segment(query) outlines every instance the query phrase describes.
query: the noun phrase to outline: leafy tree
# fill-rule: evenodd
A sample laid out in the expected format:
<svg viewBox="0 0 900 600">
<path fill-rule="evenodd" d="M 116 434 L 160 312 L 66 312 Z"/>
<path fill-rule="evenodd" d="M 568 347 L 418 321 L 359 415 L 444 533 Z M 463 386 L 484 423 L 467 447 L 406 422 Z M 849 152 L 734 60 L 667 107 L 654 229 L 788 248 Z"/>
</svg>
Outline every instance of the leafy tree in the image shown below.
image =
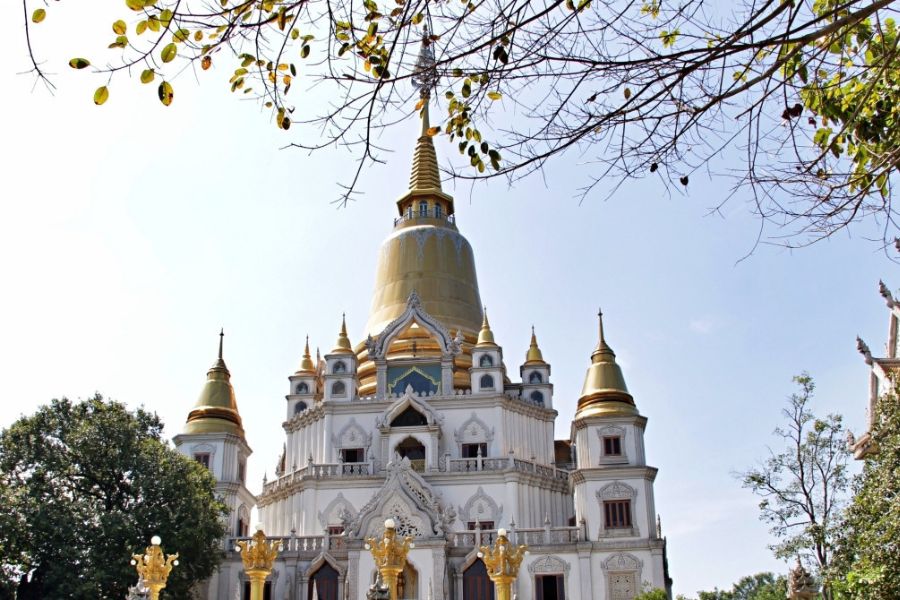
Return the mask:
<svg viewBox="0 0 900 600">
<path fill-rule="evenodd" d="M 840 512 L 845 504 L 845 498 L 848 486 L 847 465 L 849 454 L 846 444 L 842 418 L 837 414 L 818 419 L 808 408 L 814 392 L 814 381 L 805 373 L 793 379 L 800 387 L 800 391 L 790 396 L 787 407 L 782 412 L 786 422 L 784 426 L 776 428 L 775 434 L 785 442 L 781 451 L 770 450 L 770 456 L 757 467 L 740 474 L 744 486 L 762 498 L 759 505 L 761 513 L 760 518 L 771 525 L 770 531 L 781 541 L 771 547 L 777 557 L 786 559 L 795 556 L 800 556 L 816 565 L 820 573 L 827 570 L 840 526 Z"/>
<path fill-rule="evenodd" d="M 668 596 L 665 590 L 658 588 L 648 590 L 644 591 L 636 596 L 635 596 L 634 600 L 668 600 Z"/>
<path fill-rule="evenodd" d="M 866 459 L 863 471 L 855 480 L 855 495 L 845 514 L 830 575 L 836 587 L 844 597 L 860 600 L 886 600 L 900 598 L 900 484 L 900 386 L 895 386 L 893 393 L 880 397 L 877 407 L 877 416 L 871 433 L 878 452 Z"/>
<path fill-rule="evenodd" d="M 782 575 L 777 576 L 770 572 L 765 572 L 743 577 L 734 584 L 731 590 L 724 590 L 702 591 L 698 592 L 698 600 L 784 600 L 787 596 L 787 578 Z M 679 600 L 691 600 L 680 595 Z"/>
<path fill-rule="evenodd" d="M 137 577 L 130 556 L 147 546 L 152 535 L 160 534 L 165 551 L 180 553 L 180 564 L 171 573 L 167 589 L 173 597 L 184 598 L 193 584 L 211 575 L 221 558 L 220 539 L 224 532 L 223 519 L 226 509 L 214 494 L 214 481 L 209 471 L 166 445 L 160 438 L 163 427 L 157 416 L 140 409 L 130 413 L 122 403 L 105 401 L 99 394 L 76 404 L 64 398 L 42 407 L 33 415 L 21 418 L 0 435 L 0 575 L 8 586 L 21 579 L 18 598 L 122 599 Z"/>
<path fill-rule="evenodd" d="M 450 136 L 473 169 L 455 173 L 466 178 L 528 175 L 556 156 L 580 157 L 590 178 L 582 192 L 587 195 L 602 178 L 660 177 L 666 185 L 687 186 L 691 174 L 709 162 L 715 173 L 733 173 L 716 160 L 728 148 L 744 158 L 735 188 L 752 187 L 752 208 L 765 221 L 787 229 L 788 245 L 819 240 L 861 219 L 878 218 L 887 243 L 898 233 L 890 191 L 900 159 L 900 65 L 894 0 L 767 0 L 711 6 L 698 0 L 669 4 L 656 0 L 506 0 L 502 2 L 428 0 L 125 0 L 121 15 L 110 26 L 110 57 L 71 58 L 71 68 L 94 70 L 100 84 L 93 96 L 97 105 L 114 100 L 113 88 L 128 73 L 154 91 L 165 106 L 175 100 L 174 80 L 187 67 L 216 73 L 235 94 L 257 98 L 272 114 L 274 125 L 287 131 L 294 123 L 306 125 L 294 144 L 307 149 L 344 145 L 356 149 L 359 165 L 343 199 L 348 199 L 366 162 L 380 160 L 374 135 L 402 115 L 421 110 L 432 86 L 443 106 L 428 134 Z M 23 0 L 27 46 L 35 74 L 49 84 L 37 45 L 38 27 L 56 11 L 41 0 Z M 331 103 L 311 103 L 302 96 L 314 82 Z M 414 66 L 423 39 L 435 56 Z M 414 95 L 406 81 L 416 80 L 425 93 Z M 100 10 L 81 16 L 107 19 Z"/>
</svg>

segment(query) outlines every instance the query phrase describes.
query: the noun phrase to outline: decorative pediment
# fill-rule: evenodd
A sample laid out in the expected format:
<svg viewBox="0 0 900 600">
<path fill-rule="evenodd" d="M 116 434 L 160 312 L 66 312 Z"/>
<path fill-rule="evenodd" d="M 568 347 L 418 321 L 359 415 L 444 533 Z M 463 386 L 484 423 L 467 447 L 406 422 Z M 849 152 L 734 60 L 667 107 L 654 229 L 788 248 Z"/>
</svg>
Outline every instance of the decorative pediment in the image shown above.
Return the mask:
<svg viewBox="0 0 900 600">
<path fill-rule="evenodd" d="M 327 552 L 323 551 L 311 562 L 305 573 L 306 578 L 311 578 L 324 564 L 328 564 L 337 571 L 339 578 L 343 578 L 346 574 L 346 568 L 341 566 L 339 562 Z"/>
<path fill-rule="evenodd" d="M 336 434 L 332 436 L 332 443 L 335 448 L 358 448 L 360 447 L 368 449 L 370 447 L 372 438 L 371 433 L 367 433 L 356 421 L 354 417 Z"/>
<path fill-rule="evenodd" d="M 380 416 L 376 418 L 376 426 L 380 428 L 389 427 L 391 422 L 407 409 L 412 408 L 422 414 L 426 419 L 428 426 L 440 425 L 443 421 L 443 416 L 434 410 L 427 401 L 414 393 L 411 386 L 407 386 L 406 390 L 403 396 L 398 399 Z"/>
<path fill-rule="evenodd" d="M 335 498 L 321 511 L 318 514 L 318 520 L 323 529 L 333 525 L 342 525 L 346 528 L 357 514 L 355 509 L 351 503 L 344 498 L 343 494 L 339 492 Z"/>
<path fill-rule="evenodd" d="M 471 443 L 492 442 L 494 435 L 494 428 L 489 426 L 477 416 L 473 410 L 469 419 L 463 423 L 459 429 L 454 432 L 454 436 L 457 443 Z"/>
<path fill-rule="evenodd" d="M 407 458 L 397 461 L 392 461 L 387 464 L 387 476 L 385 482 L 379 490 L 374 493 L 371 499 L 360 511 L 347 528 L 348 535 L 358 538 L 367 536 L 374 532 L 380 535 L 384 520 L 389 517 L 394 518 L 408 533 L 403 534 L 425 537 L 442 536 L 456 518 L 456 512 L 450 507 L 445 508 L 440 498 L 426 481 L 412 469 L 412 465 Z"/>
<path fill-rule="evenodd" d="M 609 571 L 640 571 L 643 565 L 642 561 L 633 555 L 626 553 L 619 553 L 611 556 L 602 563 L 603 569 Z"/>
<path fill-rule="evenodd" d="M 570 567 L 569 563 L 555 556 L 550 555 L 546 555 L 532 562 L 528 567 L 528 571 L 533 574 L 568 574 Z"/>
<path fill-rule="evenodd" d="M 620 481 L 614 481 L 597 491 L 597 496 L 600 501 L 606 500 L 627 499 L 634 499 L 637 495 L 637 490 L 625 483 Z"/>
<path fill-rule="evenodd" d="M 491 497 L 484 492 L 483 488 L 479 486 L 476 492 L 466 503 L 464 507 L 460 507 L 459 513 L 462 520 L 469 522 L 477 521 L 481 522 L 492 521 L 496 526 L 501 522 L 503 509 L 502 505 L 498 505 Z"/>
<path fill-rule="evenodd" d="M 430 333 L 438 342 L 442 356 L 450 358 L 461 352 L 461 338 L 459 332 L 455 338 L 451 336 L 448 330 L 436 319 L 424 310 L 417 292 L 413 290 L 408 297 L 406 308 L 402 314 L 388 324 L 382 332 L 375 338 L 370 337 L 365 341 L 369 356 L 373 360 L 380 360 L 385 358 L 387 351 L 392 340 L 414 322 Z"/>
<path fill-rule="evenodd" d="M 602 441 L 602 437 L 614 436 L 618 436 L 624 438 L 626 433 L 626 429 L 622 427 L 614 425 L 610 425 L 596 430 Z"/>
</svg>

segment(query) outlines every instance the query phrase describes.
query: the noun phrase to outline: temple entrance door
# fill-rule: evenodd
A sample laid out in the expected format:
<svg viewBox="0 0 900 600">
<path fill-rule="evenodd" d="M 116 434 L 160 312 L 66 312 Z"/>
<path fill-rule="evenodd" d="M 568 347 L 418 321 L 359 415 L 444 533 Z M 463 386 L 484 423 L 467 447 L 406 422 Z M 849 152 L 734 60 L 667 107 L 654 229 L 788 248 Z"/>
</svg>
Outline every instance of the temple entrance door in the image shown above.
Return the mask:
<svg viewBox="0 0 900 600">
<path fill-rule="evenodd" d="M 339 576 L 337 571 L 328 563 L 324 563 L 309 580 L 308 589 L 307 600 L 338 600 L 338 582 Z M 314 586 L 316 590 L 316 597 L 313 596 L 313 590 Z"/>
<path fill-rule="evenodd" d="M 408 437 L 396 446 L 396 451 L 401 458 L 408 458 L 414 470 L 418 472 L 424 472 L 425 468 L 425 447 L 416 439 L 412 437 Z"/>
<path fill-rule="evenodd" d="M 494 600 L 494 585 L 490 580 L 488 576 L 486 567 L 482 560 L 478 559 L 463 572 L 463 600 Z"/>
</svg>

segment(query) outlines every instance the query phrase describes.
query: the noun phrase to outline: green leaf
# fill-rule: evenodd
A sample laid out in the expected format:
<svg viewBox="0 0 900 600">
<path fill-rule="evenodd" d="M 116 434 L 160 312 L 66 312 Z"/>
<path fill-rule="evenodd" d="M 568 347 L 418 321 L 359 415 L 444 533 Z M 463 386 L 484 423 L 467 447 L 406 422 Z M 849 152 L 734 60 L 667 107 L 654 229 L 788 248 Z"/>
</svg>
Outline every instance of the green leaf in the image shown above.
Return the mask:
<svg viewBox="0 0 900 600">
<path fill-rule="evenodd" d="M 496 91 L 490 91 L 492 92 L 488 92 L 487 96 L 492 100 L 496 101 L 501 99 L 502 98 L 502 94 L 500 92 Z"/>
<path fill-rule="evenodd" d="M 153 81 L 155 77 L 155 72 L 151 69 L 145 69 L 141 74 L 140 81 L 145 84 L 149 83 Z"/>
<path fill-rule="evenodd" d="M 172 85 L 166 81 L 162 81 L 158 88 L 158 96 L 160 100 L 165 106 L 169 106 L 172 102 L 174 97 L 174 93 Z"/>
<path fill-rule="evenodd" d="M 32 22 L 36 23 L 40 23 L 45 19 L 46 15 L 46 9 L 40 8 L 34 11 L 32 15 Z"/>
<path fill-rule="evenodd" d="M 177 54 L 177 48 L 175 43 L 168 43 L 163 49 L 161 53 L 161 58 L 164 63 L 168 63 L 174 60 Z"/>
<path fill-rule="evenodd" d="M 83 69 L 90 66 L 90 62 L 86 59 L 82 58 L 72 58 L 69 62 L 69 66 L 75 69 Z"/>
<path fill-rule="evenodd" d="M 125 5 L 133 11 L 141 11 L 145 6 L 144 0 L 125 0 Z"/>
<path fill-rule="evenodd" d="M 301 54 L 301 58 L 306 58 L 309 56 L 310 52 L 310 46 L 308 45 L 304 45 L 301 49 L 300 56 Z"/>
<path fill-rule="evenodd" d="M 100 86 L 95 92 L 93 98 L 95 104 L 100 105 L 104 104 L 107 100 L 109 96 L 109 92 L 107 86 Z"/>
<path fill-rule="evenodd" d="M 124 35 L 127 30 L 127 24 L 121 19 L 116 21 L 112 24 L 112 28 L 114 32 L 118 35 Z"/>
</svg>

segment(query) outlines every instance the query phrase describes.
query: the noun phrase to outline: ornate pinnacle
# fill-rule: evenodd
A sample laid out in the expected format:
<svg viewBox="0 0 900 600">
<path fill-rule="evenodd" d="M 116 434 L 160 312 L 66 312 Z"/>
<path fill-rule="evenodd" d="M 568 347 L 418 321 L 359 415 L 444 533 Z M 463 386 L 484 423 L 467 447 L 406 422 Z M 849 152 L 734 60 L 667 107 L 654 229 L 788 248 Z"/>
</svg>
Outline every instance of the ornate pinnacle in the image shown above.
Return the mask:
<svg viewBox="0 0 900 600">
<path fill-rule="evenodd" d="M 507 537 L 506 529 L 500 529 L 493 547 L 487 546 L 481 546 L 478 555 L 483 561 L 487 569 L 489 578 L 494 582 L 498 600 L 509 600 L 511 584 L 516 578 L 522 561 L 527 552 L 527 545 L 512 547 Z"/>
<path fill-rule="evenodd" d="M 423 36 L 419 53 L 414 69 L 414 73 L 412 77 L 412 82 L 415 88 L 419 90 L 420 97 L 424 99 L 430 98 L 432 89 L 435 87 L 439 78 L 436 69 L 436 62 L 427 25 L 424 29 Z"/>
<path fill-rule="evenodd" d="M 857 349 L 860 354 L 862 354 L 866 363 L 867 364 L 871 365 L 873 361 L 871 353 L 869 348 L 867 344 L 857 335 Z"/>
<path fill-rule="evenodd" d="M 266 543 L 266 535 L 260 527 L 250 540 L 241 540 L 236 542 L 237 546 L 236 550 L 240 552 L 244 567 L 248 574 L 252 571 L 264 571 L 267 573 L 271 571 L 275 560 L 281 548 L 281 541 L 275 541 Z"/>
<path fill-rule="evenodd" d="M 406 536 L 401 540 L 397 538 L 396 525 L 393 519 L 387 519 L 384 524 L 385 528 L 382 539 L 378 540 L 374 537 L 367 538 L 365 548 L 370 550 L 380 575 L 389 588 L 391 600 L 397 600 L 397 591 L 398 577 L 405 567 L 408 553 L 414 546 L 412 536 Z"/>
<path fill-rule="evenodd" d="M 159 536 L 152 536 L 151 545 L 146 548 L 144 554 L 133 554 L 131 563 L 135 566 L 140 579 L 149 590 L 151 599 L 156 600 L 159 596 L 160 590 L 166 587 L 166 582 L 173 567 L 178 565 L 178 554 L 164 556 L 160 545 L 161 541 Z"/>
</svg>

